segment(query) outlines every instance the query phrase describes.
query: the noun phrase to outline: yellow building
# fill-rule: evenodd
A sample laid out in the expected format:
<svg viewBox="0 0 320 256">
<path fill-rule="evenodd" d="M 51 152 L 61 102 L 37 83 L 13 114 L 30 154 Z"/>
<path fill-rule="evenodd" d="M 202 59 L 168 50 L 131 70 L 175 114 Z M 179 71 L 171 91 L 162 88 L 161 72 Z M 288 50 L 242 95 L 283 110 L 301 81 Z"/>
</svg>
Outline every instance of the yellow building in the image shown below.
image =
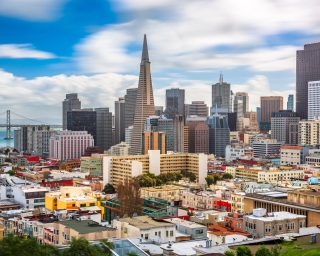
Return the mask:
<svg viewBox="0 0 320 256">
<path fill-rule="evenodd" d="M 170 185 L 162 185 L 164 186 L 148 187 L 141 188 L 141 197 L 144 198 L 159 198 L 168 201 L 176 201 L 180 199 L 180 195 L 184 190 L 185 192 L 186 188 L 180 186 Z"/>
<path fill-rule="evenodd" d="M 207 163 L 208 156 L 204 154 L 178 153 L 162 154 L 161 155 L 159 150 L 149 150 L 147 155 L 116 156 L 108 156 L 104 157 L 103 170 L 103 176 L 104 184 L 110 183 L 115 186 L 127 178 L 131 179 L 132 178 L 149 172 L 158 175 L 161 173 L 175 172 L 188 171 L 194 173 L 199 184 L 206 184 L 205 178 L 208 170 Z"/>
<path fill-rule="evenodd" d="M 100 202 L 104 198 L 100 192 L 93 192 L 90 187 L 61 187 L 60 192 L 54 192 L 46 193 L 45 200 L 45 208 L 52 211 L 57 210 L 76 210 L 82 207 L 97 206 L 101 209 L 102 218 L 104 214 L 104 207 L 101 207 Z"/>
</svg>

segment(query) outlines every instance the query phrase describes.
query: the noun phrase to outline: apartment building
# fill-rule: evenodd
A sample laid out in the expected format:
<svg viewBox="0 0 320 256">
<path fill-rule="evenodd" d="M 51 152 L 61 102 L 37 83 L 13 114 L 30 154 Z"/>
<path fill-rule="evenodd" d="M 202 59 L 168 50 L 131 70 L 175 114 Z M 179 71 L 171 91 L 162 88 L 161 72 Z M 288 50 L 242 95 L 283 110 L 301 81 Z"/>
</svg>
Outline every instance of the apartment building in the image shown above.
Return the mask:
<svg viewBox="0 0 320 256">
<path fill-rule="evenodd" d="M 308 152 L 308 148 L 301 146 L 291 146 L 285 145 L 280 147 L 280 160 L 281 165 L 297 165 L 302 164 L 305 162 L 305 158 Z"/>
<path fill-rule="evenodd" d="M 147 216 L 136 216 L 138 217 L 116 219 L 112 220 L 112 226 L 116 229 L 117 237 L 122 238 L 139 238 L 144 241 L 158 243 L 167 243 L 170 241 L 175 241 L 176 233 L 175 224 L 160 221 L 156 221 L 151 218 Z"/>
<path fill-rule="evenodd" d="M 174 201 L 179 201 L 181 193 L 187 189 L 185 188 L 180 186 L 172 185 L 162 185 L 164 186 L 149 187 L 145 187 L 141 188 L 141 197 L 144 198 L 157 198 L 165 200 L 169 202 Z"/>
<path fill-rule="evenodd" d="M 103 159 L 103 176 L 104 184 L 110 183 L 115 186 L 119 183 L 128 178 L 132 178 L 149 172 L 158 175 L 161 173 L 175 172 L 188 171 L 193 173 L 196 175 L 198 183 L 205 184 L 205 178 L 207 175 L 207 160 L 208 156 L 204 154 L 180 153 L 160 154 L 160 150 L 149 150 L 147 155 L 116 156 L 105 156 Z"/>
<path fill-rule="evenodd" d="M 255 167 L 251 168 L 245 167 L 237 167 L 235 168 L 234 177 L 237 178 L 246 179 L 258 182 L 263 182 L 275 184 L 281 181 L 289 181 L 295 179 L 303 179 L 304 177 L 304 172 L 303 170 L 291 169 L 276 169 L 278 168 L 263 169 L 260 167 Z M 229 172 L 231 171 L 226 171 Z"/>
<path fill-rule="evenodd" d="M 304 120 L 299 122 L 299 144 L 304 145 L 315 145 L 320 144 L 320 120 L 317 120 L 309 121 Z"/>
<path fill-rule="evenodd" d="M 291 233 L 299 233 L 299 229 L 306 226 L 306 216 L 283 211 L 281 212 L 274 212 L 266 214 L 266 209 L 254 209 L 253 214 L 244 216 L 244 231 L 248 232 L 255 238 L 262 238 L 268 236 L 272 236 Z M 265 212 L 265 214 L 261 214 L 261 212 Z"/>
</svg>

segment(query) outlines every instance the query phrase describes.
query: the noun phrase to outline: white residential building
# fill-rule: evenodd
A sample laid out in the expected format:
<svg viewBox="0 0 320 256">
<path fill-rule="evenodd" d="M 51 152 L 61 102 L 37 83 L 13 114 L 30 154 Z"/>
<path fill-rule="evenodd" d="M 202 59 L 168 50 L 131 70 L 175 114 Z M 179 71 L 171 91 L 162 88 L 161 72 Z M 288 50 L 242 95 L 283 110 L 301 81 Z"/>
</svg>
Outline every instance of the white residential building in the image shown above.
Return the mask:
<svg viewBox="0 0 320 256">
<path fill-rule="evenodd" d="M 49 157 L 55 159 L 63 160 L 74 159 L 79 159 L 84 153 L 87 148 L 94 146 L 94 141 L 93 136 L 86 131 L 70 131 L 66 130 L 61 132 L 50 138 L 50 142 Z"/>
</svg>

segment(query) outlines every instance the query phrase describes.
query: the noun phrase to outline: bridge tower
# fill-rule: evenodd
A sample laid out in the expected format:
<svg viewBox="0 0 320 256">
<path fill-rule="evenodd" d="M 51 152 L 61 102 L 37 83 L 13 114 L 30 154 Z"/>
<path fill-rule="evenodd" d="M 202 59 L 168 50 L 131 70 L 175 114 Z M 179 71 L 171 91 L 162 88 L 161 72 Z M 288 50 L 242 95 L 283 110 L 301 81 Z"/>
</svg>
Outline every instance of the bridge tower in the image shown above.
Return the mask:
<svg viewBox="0 0 320 256">
<path fill-rule="evenodd" d="M 6 113 L 6 137 L 5 139 L 7 140 L 11 140 L 12 139 L 11 134 L 11 123 L 10 110 L 7 110 Z"/>
</svg>

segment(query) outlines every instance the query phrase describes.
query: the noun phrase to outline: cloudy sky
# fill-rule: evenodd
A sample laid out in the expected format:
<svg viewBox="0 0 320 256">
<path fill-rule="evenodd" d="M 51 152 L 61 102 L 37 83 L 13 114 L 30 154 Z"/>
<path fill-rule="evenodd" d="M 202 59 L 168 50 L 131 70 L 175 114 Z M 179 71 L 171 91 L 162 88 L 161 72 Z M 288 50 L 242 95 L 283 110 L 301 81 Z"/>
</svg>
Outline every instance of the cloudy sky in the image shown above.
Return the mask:
<svg viewBox="0 0 320 256">
<path fill-rule="evenodd" d="M 124 95 L 126 88 L 137 86 L 143 33 L 148 35 L 149 53 L 152 64 L 153 83 L 156 105 L 163 105 L 165 89 L 173 87 L 185 88 L 187 104 L 193 100 L 204 100 L 210 105 L 211 84 L 217 82 L 221 71 L 224 75 L 224 79 L 232 84 L 232 91 L 247 91 L 250 96 L 250 106 L 253 110 L 259 103 L 259 96 L 264 95 L 281 95 L 285 97 L 295 91 L 295 54 L 304 44 L 320 40 L 320 26 L 319 1 L 313 0 L 171 0 L 1 0 L 0 7 L 0 114 L 9 109 L 24 116 L 51 123 L 61 123 L 61 103 L 66 93 L 78 92 L 84 107 L 109 107 L 113 110 L 114 100 Z M 3 113 L 0 120 L 4 119 Z"/>
</svg>

